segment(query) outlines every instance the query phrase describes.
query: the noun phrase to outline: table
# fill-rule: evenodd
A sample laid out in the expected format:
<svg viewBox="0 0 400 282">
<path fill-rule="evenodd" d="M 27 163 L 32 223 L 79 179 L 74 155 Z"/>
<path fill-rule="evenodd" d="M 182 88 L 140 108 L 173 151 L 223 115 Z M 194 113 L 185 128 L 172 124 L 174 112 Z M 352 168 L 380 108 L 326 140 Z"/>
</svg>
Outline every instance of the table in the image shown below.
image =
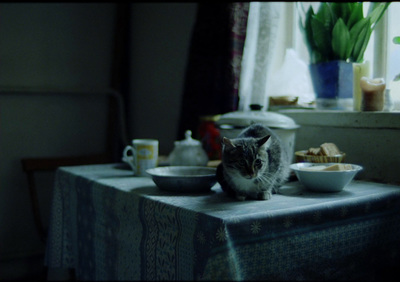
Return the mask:
<svg viewBox="0 0 400 282">
<path fill-rule="evenodd" d="M 267 201 L 238 201 L 225 195 L 217 183 L 208 194 L 178 194 L 157 189 L 151 178 L 132 176 L 132 172 L 122 164 L 107 164 L 58 168 L 56 173 L 45 262 L 49 268 L 74 268 L 78 280 L 242 280 L 261 279 L 265 280 L 382 279 L 385 274 L 398 271 L 400 255 L 400 187 L 360 181 L 354 181 L 340 193 L 322 193 L 308 192 L 297 181 L 286 184 L 282 189 L 282 194 L 273 195 L 272 199 Z"/>
</svg>

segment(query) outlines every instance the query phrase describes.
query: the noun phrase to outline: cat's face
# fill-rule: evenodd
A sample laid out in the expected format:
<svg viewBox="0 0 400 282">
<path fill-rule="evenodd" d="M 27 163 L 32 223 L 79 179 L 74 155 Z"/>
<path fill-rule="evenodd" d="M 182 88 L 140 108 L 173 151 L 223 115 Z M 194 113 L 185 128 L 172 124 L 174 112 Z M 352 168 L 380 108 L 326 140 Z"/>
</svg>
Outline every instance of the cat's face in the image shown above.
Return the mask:
<svg viewBox="0 0 400 282">
<path fill-rule="evenodd" d="M 266 147 L 268 146 L 268 142 L 270 135 L 260 138 L 251 138 L 233 139 L 223 138 L 223 160 L 225 167 L 233 172 L 237 172 L 240 176 L 246 179 L 255 179 L 265 170 L 268 165 L 268 157 Z"/>
</svg>

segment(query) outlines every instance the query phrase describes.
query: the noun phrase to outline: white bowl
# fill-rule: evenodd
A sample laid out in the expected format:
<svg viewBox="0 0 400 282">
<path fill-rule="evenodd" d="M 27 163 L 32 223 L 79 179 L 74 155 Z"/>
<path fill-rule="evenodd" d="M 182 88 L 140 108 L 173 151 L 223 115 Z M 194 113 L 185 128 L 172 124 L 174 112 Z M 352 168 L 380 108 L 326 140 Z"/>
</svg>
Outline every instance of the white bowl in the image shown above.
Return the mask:
<svg viewBox="0 0 400 282">
<path fill-rule="evenodd" d="M 169 191 L 190 193 L 191 192 L 206 192 L 210 191 L 211 187 L 217 182 L 216 173 L 216 168 L 195 166 L 167 166 L 165 167 L 159 167 L 146 170 L 146 171 L 152 178 L 155 183 L 160 189 Z"/>
<path fill-rule="evenodd" d="M 339 192 L 351 182 L 354 177 L 362 168 L 360 165 L 350 164 L 352 168 L 351 170 L 337 171 L 322 171 L 302 170 L 305 168 L 315 166 L 322 166 L 320 165 L 328 166 L 333 165 L 338 163 L 296 163 L 289 166 L 295 173 L 300 182 L 307 188 L 313 191 L 322 192 Z"/>
</svg>

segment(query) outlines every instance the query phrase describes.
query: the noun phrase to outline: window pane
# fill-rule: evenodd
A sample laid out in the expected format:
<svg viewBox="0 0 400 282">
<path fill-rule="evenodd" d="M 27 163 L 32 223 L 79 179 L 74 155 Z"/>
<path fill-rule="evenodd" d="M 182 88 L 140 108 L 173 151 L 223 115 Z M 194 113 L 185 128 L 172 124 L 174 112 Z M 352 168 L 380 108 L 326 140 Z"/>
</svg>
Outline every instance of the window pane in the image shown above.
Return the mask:
<svg viewBox="0 0 400 282">
<path fill-rule="evenodd" d="M 388 18 L 388 49 L 387 56 L 388 60 L 387 67 L 387 85 L 390 90 L 391 88 L 391 94 L 392 98 L 395 102 L 396 106 L 396 110 L 400 110 L 400 81 L 393 81 L 394 77 L 400 73 L 400 45 L 392 43 L 395 36 L 400 36 L 400 16 L 399 18 L 400 10 L 400 2 L 392 2 L 389 7 Z"/>
<path fill-rule="evenodd" d="M 391 3 L 387 11 L 388 22 L 387 27 L 388 27 L 387 34 L 387 60 L 384 78 L 387 84 L 387 89 L 391 89 L 391 96 L 395 105 L 395 110 L 400 110 L 400 81 L 393 81 L 394 77 L 400 73 L 400 45 L 393 44 L 393 38 L 396 36 L 400 36 L 400 17 L 398 16 L 400 13 L 400 2 L 391 2 Z M 294 40 L 294 46 L 287 46 L 287 48 L 293 47 L 299 56 L 306 64 L 310 63 L 309 55 L 299 24 L 295 25 Z M 369 61 L 370 67 L 370 72 L 371 76 L 374 76 L 374 54 L 375 37 L 376 29 L 372 34 L 367 48 L 364 54 L 364 61 Z M 304 8 L 306 12 L 311 4 L 315 12 L 317 12 L 320 2 L 299 2 Z M 297 24 L 299 21 L 299 11 L 296 6 L 294 15 L 285 15 L 288 17 L 293 16 Z M 364 16 L 367 14 L 370 2 L 364 2 Z M 375 57 L 377 60 L 382 56 L 378 52 Z"/>
</svg>

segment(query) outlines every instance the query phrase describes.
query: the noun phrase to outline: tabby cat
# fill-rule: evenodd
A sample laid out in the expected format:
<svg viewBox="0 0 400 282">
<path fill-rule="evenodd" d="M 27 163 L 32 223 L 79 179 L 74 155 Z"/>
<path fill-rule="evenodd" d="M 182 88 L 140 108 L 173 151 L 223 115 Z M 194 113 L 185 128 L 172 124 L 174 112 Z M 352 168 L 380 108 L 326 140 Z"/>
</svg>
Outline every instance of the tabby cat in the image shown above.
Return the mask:
<svg viewBox="0 0 400 282">
<path fill-rule="evenodd" d="M 223 190 L 229 195 L 234 196 L 239 200 L 252 199 L 267 200 L 272 197 L 272 193 L 277 193 L 282 184 L 286 182 L 290 173 L 290 162 L 287 150 L 278 136 L 266 126 L 259 124 L 254 124 L 244 129 L 235 139 L 229 139 L 223 136 L 222 145 L 222 160 L 217 169 L 217 179 Z"/>
</svg>

